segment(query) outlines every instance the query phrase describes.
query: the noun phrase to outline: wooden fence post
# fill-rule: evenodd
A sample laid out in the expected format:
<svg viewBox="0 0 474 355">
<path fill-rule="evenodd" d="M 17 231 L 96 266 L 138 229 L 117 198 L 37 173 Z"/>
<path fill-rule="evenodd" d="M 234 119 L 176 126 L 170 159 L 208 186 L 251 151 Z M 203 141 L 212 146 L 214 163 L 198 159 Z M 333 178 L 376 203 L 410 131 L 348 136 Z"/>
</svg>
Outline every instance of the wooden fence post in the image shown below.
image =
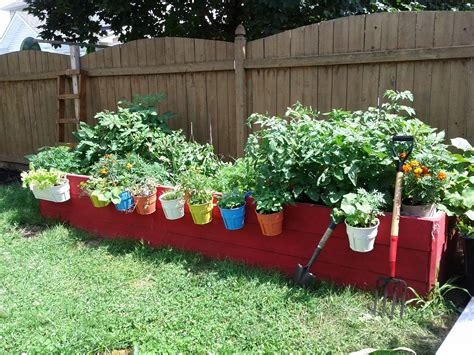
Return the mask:
<svg viewBox="0 0 474 355">
<path fill-rule="evenodd" d="M 70 45 L 70 64 L 72 70 L 80 70 L 80 47 L 76 45 Z M 79 75 L 72 75 L 72 84 L 73 94 L 79 95 Z M 80 113 L 80 100 L 75 98 L 74 103 L 75 112 L 75 116 L 79 121 Z"/>
<path fill-rule="evenodd" d="M 236 107 L 236 125 L 235 129 L 236 139 L 236 150 L 237 156 L 243 156 L 246 136 L 245 134 L 246 130 L 245 126 L 246 120 L 246 81 L 244 64 L 246 56 L 246 40 L 245 36 L 246 32 L 244 26 L 241 24 L 236 27 L 234 45 L 235 50 L 234 59 L 235 83 Z"/>
</svg>

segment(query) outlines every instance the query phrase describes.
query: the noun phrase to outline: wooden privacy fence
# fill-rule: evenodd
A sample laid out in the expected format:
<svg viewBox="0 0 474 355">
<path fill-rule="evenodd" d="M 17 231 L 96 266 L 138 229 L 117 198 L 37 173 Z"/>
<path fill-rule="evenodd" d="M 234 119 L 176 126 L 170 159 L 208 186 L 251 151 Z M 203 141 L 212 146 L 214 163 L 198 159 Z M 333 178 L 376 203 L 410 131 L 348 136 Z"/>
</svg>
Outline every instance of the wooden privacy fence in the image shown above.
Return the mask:
<svg viewBox="0 0 474 355">
<path fill-rule="evenodd" d="M 237 28 L 235 43 L 221 41 L 181 38 L 167 38 L 144 39 L 105 49 L 81 58 L 81 67 L 88 75 L 86 85 L 87 122 L 94 124 L 94 114 L 104 109 L 115 110 L 116 102 L 123 98 L 130 99 L 133 94 L 166 93 L 167 99 L 160 108 L 177 113 L 177 120 L 171 123 L 172 128 L 180 128 L 199 142 L 211 142 L 220 154 L 235 156 L 241 154 L 248 133 L 244 122 L 252 112 L 283 114 L 288 106 L 298 101 L 324 112 L 337 108 L 356 110 L 375 105 L 386 89 L 409 90 L 415 94 L 415 108 L 420 118 L 431 125 L 445 130 L 448 137 L 464 136 L 472 141 L 474 137 L 474 12 L 402 12 L 374 14 L 342 18 L 302 27 L 250 42 L 245 41 L 245 29 Z M 69 57 L 61 55 L 31 51 L 12 53 L 0 56 L 0 161 L 22 163 L 24 155 L 55 142 L 57 104 L 56 85 L 57 75 L 69 67 Z"/>
</svg>

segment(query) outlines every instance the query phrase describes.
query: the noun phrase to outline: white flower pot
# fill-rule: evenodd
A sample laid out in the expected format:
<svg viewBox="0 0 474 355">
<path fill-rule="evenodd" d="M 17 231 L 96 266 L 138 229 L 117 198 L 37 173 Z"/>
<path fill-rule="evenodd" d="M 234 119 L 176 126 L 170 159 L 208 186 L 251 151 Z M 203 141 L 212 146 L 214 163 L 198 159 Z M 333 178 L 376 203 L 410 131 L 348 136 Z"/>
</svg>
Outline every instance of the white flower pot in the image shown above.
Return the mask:
<svg viewBox="0 0 474 355">
<path fill-rule="evenodd" d="M 175 220 L 183 217 L 184 215 L 184 199 L 166 200 L 162 198 L 166 196 L 170 193 L 165 193 L 159 197 L 166 219 L 171 220 Z"/>
<path fill-rule="evenodd" d="M 402 204 L 401 213 L 401 214 L 406 216 L 421 217 L 432 217 L 435 215 L 436 211 L 436 205 L 434 204 L 420 205 L 414 205 L 416 206 Z"/>
<path fill-rule="evenodd" d="M 368 252 L 373 250 L 375 239 L 378 232 L 378 227 L 380 222 L 377 218 L 377 223 L 374 227 L 362 228 L 350 226 L 345 220 L 347 234 L 349 239 L 350 247 L 353 251 L 360 252 Z"/>
<path fill-rule="evenodd" d="M 46 189 L 41 190 L 36 187 L 30 187 L 36 199 L 39 199 L 58 203 L 66 201 L 70 199 L 70 188 L 69 181 L 67 180 L 62 184 L 57 186 L 53 186 L 45 188 Z"/>
</svg>

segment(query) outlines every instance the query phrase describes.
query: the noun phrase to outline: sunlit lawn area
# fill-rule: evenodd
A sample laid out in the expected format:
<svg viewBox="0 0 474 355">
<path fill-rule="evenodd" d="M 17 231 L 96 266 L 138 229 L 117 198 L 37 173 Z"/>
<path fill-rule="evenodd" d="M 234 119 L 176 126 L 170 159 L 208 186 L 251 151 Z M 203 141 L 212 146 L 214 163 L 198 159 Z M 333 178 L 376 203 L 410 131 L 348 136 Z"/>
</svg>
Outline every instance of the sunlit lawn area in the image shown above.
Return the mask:
<svg viewBox="0 0 474 355">
<path fill-rule="evenodd" d="M 434 353 L 455 317 L 445 316 L 433 310 L 422 313 L 410 307 L 404 320 L 371 317 L 372 294 L 350 288 L 341 288 L 325 283 L 311 291 L 296 288 L 280 275 L 225 261 L 212 261 L 198 255 L 169 249 L 153 250 L 139 243 L 102 240 L 62 224 L 43 220 L 38 211 L 38 204 L 28 192 L 16 185 L 0 188 L 0 308 L 0 353 L 100 352 L 121 349 L 147 351 L 192 352 L 254 352 L 259 351 L 278 352 L 301 351 L 317 353 L 345 353 L 369 347 L 380 348 L 409 347 L 420 353 Z"/>
</svg>

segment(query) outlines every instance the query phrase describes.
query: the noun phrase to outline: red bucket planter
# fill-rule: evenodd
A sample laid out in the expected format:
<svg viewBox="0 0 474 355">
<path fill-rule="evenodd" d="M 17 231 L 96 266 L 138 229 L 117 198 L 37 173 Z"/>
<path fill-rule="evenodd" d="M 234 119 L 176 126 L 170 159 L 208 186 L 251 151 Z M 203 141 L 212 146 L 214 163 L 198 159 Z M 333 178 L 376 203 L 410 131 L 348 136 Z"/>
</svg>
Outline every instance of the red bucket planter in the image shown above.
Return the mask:
<svg viewBox="0 0 474 355">
<path fill-rule="evenodd" d="M 71 190 L 71 200 L 60 204 L 40 200 L 40 209 L 43 216 L 57 219 L 67 222 L 71 225 L 106 238 L 126 238 L 144 240 L 152 247 L 171 246 L 179 249 L 198 252 L 212 258 L 226 258 L 264 268 L 275 269 L 292 276 L 298 263 L 306 263 L 324 232 L 329 221 L 330 209 L 326 207 L 312 204 L 296 204 L 285 207 L 283 234 L 270 238 L 262 235 L 258 223 L 254 205 L 248 202 L 244 228 L 233 231 L 226 230 L 217 206 L 213 211 L 213 221 L 205 225 L 195 225 L 187 206 L 184 218 L 176 220 L 166 220 L 161 205 L 157 204 L 156 212 L 147 216 L 135 213 L 127 214 L 119 212 L 112 206 L 98 209 L 93 207 L 88 197 L 83 195 L 78 185 L 88 177 L 76 175 L 69 175 Z M 338 284 L 349 284 L 362 289 L 373 289 L 377 275 L 388 275 L 389 236 L 390 232 L 391 214 L 387 213 L 381 220 L 373 252 L 359 253 L 351 251 L 344 224 L 338 225 L 312 269 L 318 279 L 330 280 Z M 445 250 L 446 238 L 446 215 L 440 211 L 432 218 L 401 217 L 398 247 L 397 266 L 397 276 L 406 280 L 409 285 L 422 294 L 426 294 L 434 285 L 438 266 Z M 158 196 L 164 189 L 158 188 Z"/>
</svg>

